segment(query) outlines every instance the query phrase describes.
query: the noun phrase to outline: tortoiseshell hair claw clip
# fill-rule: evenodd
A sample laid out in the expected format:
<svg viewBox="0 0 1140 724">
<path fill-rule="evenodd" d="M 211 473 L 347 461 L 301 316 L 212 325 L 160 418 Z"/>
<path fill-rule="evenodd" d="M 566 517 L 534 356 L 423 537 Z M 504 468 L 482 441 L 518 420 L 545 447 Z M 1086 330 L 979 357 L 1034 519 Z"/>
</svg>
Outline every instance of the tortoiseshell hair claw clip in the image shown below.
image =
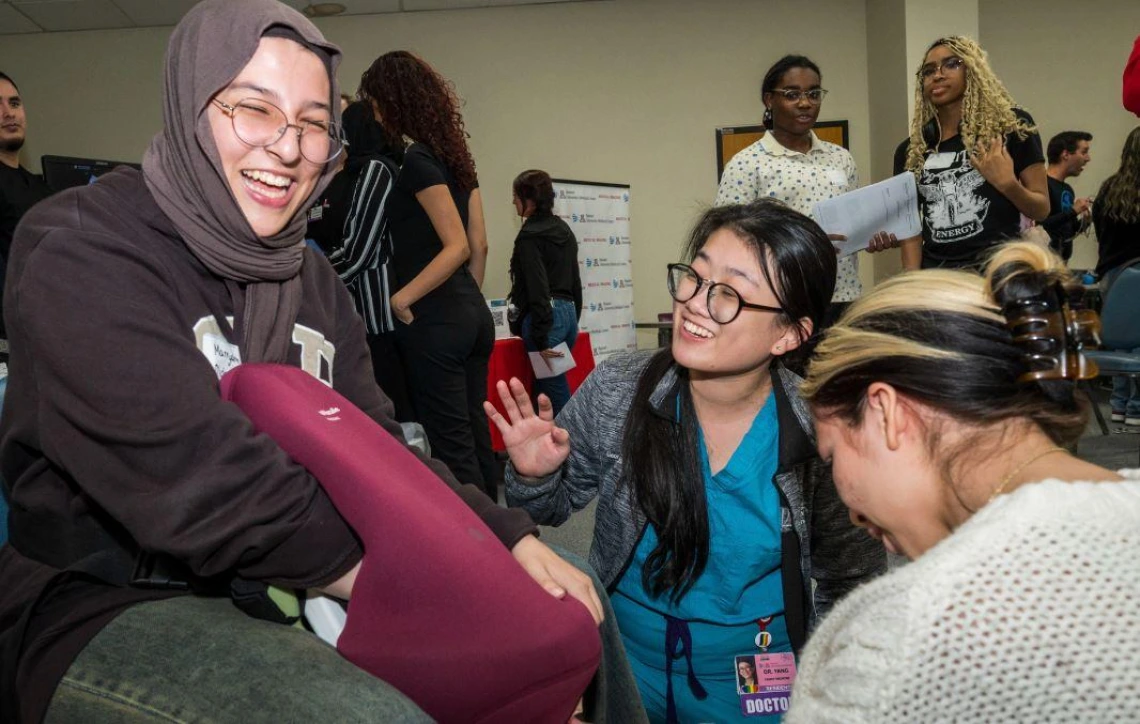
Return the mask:
<svg viewBox="0 0 1140 724">
<path fill-rule="evenodd" d="M 1007 304 L 1003 311 L 1015 343 L 1023 348 L 1028 370 L 1017 378 L 1019 383 L 1053 380 L 1086 380 L 1098 376 L 1098 365 L 1081 353 L 1083 349 L 1098 346 L 1100 342 L 1101 321 L 1092 309 L 1073 309 L 1069 302 L 1069 295 L 1059 282 L 1042 297 L 1018 300 Z"/>
</svg>

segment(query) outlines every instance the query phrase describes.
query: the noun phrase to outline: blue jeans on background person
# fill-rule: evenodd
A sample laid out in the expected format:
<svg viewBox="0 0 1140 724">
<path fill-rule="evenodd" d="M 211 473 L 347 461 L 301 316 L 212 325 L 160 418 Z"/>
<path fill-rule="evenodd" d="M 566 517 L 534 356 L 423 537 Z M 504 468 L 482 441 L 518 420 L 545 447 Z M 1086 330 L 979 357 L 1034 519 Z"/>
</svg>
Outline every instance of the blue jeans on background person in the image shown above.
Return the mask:
<svg viewBox="0 0 1140 724">
<path fill-rule="evenodd" d="M 1124 414 L 1127 424 L 1140 424 L 1140 397 L 1138 393 L 1136 381 L 1125 375 L 1118 375 L 1113 377 L 1113 391 L 1110 401 L 1111 412 L 1115 415 Z"/>
<path fill-rule="evenodd" d="M 565 299 L 555 298 L 552 305 L 553 323 L 547 337 L 547 348 L 551 349 L 564 341 L 572 351 L 578 335 L 578 324 L 576 310 L 573 302 Z M 557 376 L 534 380 L 534 393 L 536 400 L 539 393 L 544 394 L 550 399 L 555 417 L 570 399 L 569 384 L 565 373 Z M 528 352 L 540 351 L 531 340 L 531 314 L 523 318 L 521 326 L 521 335 Z"/>
</svg>

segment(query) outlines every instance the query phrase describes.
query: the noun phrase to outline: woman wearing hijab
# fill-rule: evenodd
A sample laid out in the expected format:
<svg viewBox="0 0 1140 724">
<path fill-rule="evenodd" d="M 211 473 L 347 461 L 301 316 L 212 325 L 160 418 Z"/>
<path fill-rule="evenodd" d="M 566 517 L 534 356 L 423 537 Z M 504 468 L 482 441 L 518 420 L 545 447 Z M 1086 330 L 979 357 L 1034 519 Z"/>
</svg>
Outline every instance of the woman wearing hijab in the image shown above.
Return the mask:
<svg viewBox="0 0 1140 724">
<path fill-rule="evenodd" d="M 394 342 L 394 321 L 389 303 L 391 247 L 385 212 L 399 169 L 400 153 L 388 143 L 368 104 L 357 102 L 348 106 L 343 115 L 342 125 L 347 143 L 345 164 L 333 178 L 321 199 L 309 212 L 309 236 L 319 244 L 348 288 L 364 324 L 377 384 L 393 402 L 396 420 L 413 421 L 415 416 L 407 390 L 407 379 Z"/>
<path fill-rule="evenodd" d="M 347 143 L 344 151 L 338 159 L 344 163 L 308 213 L 307 238 L 314 240 L 324 253 L 332 258 L 343 249 L 345 238 L 345 223 L 348 216 L 354 190 L 364 168 L 373 160 L 386 160 L 394 164 L 393 173 L 398 169 L 398 157 L 386 141 L 368 106 L 356 101 L 343 110 L 341 126 Z"/>
<path fill-rule="evenodd" d="M 0 722 L 170 720 L 422 721 L 425 715 L 399 692 L 351 665 L 307 632 L 249 617 L 233 605 L 246 582 L 350 596 L 362 553 L 356 539 L 314 479 L 219 396 L 218 378 L 240 362 L 276 362 L 302 368 L 331 386 L 396 436 L 390 404 L 374 383 L 361 323 L 333 270 L 303 245 L 304 213 L 331 176 L 340 150 L 335 72 L 341 54 L 300 14 L 272 0 L 207 0 L 190 11 L 172 34 L 165 70 L 164 128 L 146 152 L 142 172 L 121 168 L 90 186 L 66 191 L 28 213 L 13 243 L 6 294 L 12 354 L 0 456 L 11 513 L 11 541 L 0 550 Z M 476 511 L 531 575 L 555 595 L 571 594 L 598 616 L 590 582 L 531 536 L 535 526 L 525 514 L 498 508 L 473 486 L 459 486 L 443 465 L 429 460 L 432 469 Z"/>
</svg>

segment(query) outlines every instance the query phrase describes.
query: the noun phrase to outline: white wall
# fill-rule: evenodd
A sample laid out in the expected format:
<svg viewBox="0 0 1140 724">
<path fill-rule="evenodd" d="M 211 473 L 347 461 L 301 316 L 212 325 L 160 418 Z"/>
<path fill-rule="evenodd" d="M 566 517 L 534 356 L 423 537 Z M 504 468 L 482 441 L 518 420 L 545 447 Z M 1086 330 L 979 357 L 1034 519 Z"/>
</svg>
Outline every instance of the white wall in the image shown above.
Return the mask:
<svg viewBox="0 0 1140 724">
<path fill-rule="evenodd" d="M 517 225 L 509 204 L 509 182 L 520 169 L 537 166 L 565 178 L 631 183 L 633 187 L 633 249 L 637 319 L 649 320 L 670 305 L 661 278 L 664 264 L 674 259 L 686 229 L 715 191 L 714 128 L 759 120 L 758 82 L 767 65 L 786 52 L 805 52 L 821 65 L 829 94 L 820 118 L 850 120 L 852 150 L 864 181 L 880 178 L 889 167 L 901 102 L 879 87 L 899 88 L 897 81 L 878 76 L 922 37 L 971 31 L 971 13 L 941 0 L 702 0 L 613 0 L 596 2 L 328 19 L 320 26 L 347 53 L 340 79 L 351 89 L 374 56 L 397 47 L 421 52 L 454 82 L 467 103 L 465 113 L 484 190 L 492 249 L 486 291 L 494 297 L 507 292 L 506 260 Z M 1063 0 L 1039 0 L 1031 5 L 1007 0 L 965 0 L 976 13 L 979 37 L 1015 98 L 1035 115 L 1044 138 L 1067 128 L 1094 132 L 1093 162 L 1074 184 L 1079 194 L 1091 194 L 1115 167 L 1123 138 L 1139 121 L 1120 107 L 1120 72 L 1140 24 L 1140 1 L 1094 0 L 1077 5 Z M 161 122 L 162 58 L 170 28 L 6 36 L 0 44 L 0 69 L 16 77 L 27 104 L 30 125 L 25 163 L 36 170 L 44 152 L 137 161 Z M 1078 239 L 1074 267 L 1095 264 L 1095 241 Z M 873 266 L 864 255 L 862 276 L 868 282 Z M 884 257 L 881 272 L 897 268 Z M 903 16 L 889 16 L 902 5 Z"/>
<path fill-rule="evenodd" d="M 829 94 L 820 119 L 848 119 L 854 156 L 866 179 L 870 165 L 867 60 L 864 3 L 858 0 L 701 0 L 616 0 L 593 2 L 327 19 L 319 25 L 346 52 L 340 80 L 352 90 L 370 61 L 385 51 L 404 47 L 420 53 L 453 81 L 466 101 L 465 116 L 483 189 L 492 248 L 485 292 L 498 297 L 508 291 L 506 264 L 517 225 L 510 203 L 509 183 L 517 172 L 535 166 L 563 178 L 632 184 L 632 241 L 637 319 L 650 320 L 670 306 L 664 283 L 664 266 L 675 259 L 686 230 L 702 207 L 712 201 L 716 186 L 714 128 L 758 122 L 761 112 L 757 89 L 765 68 L 786 52 L 804 53 L 820 64 Z M 160 123 L 161 60 L 169 29 L 6 36 L 0 44 L 0 68 L 18 79 L 29 113 L 28 165 L 37 167 L 40 154 L 55 153 L 136 161 Z M 864 262 L 865 279 L 870 280 L 871 264 Z"/>
<path fill-rule="evenodd" d="M 907 0 L 866 0 L 867 17 L 866 26 L 868 54 L 868 88 L 870 105 L 873 110 L 870 120 L 870 140 L 871 162 L 863 178 L 865 183 L 880 181 L 893 175 L 893 157 L 896 147 L 908 134 L 910 118 L 907 99 L 911 91 L 910 63 L 907 55 L 906 12 Z M 868 259 L 865 254 L 862 271 L 873 264 L 875 281 L 880 281 L 902 270 L 900 253 L 886 251 Z"/>
<path fill-rule="evenodd" d="M 1079 3 L 1056 0 L 1039 0 L 1029 5 L 998 0 L 983 0 L 980 7 L 981 39 L 995 69 L 1015 99 L 1035 117 L 1044 145 L 1054 134 L 1066 130 L 1083 130 L 1093 133 L 1092 160 L 1082 175 L 1069 181 L 1079 196 L 1094 195 L 1103 180 L 1117 170 L 1124 138 L 1140 123 L 1140 119 L 1121 108 L 1122 72 L 1135 38 L 1140 34 L 1140 3 L 1135 0 L 1095 0 Z M 1075 241 L 1072 268 L 1094 268 L 1097 256 L 1095 237 L 1091 234 Z"/>
</svg>

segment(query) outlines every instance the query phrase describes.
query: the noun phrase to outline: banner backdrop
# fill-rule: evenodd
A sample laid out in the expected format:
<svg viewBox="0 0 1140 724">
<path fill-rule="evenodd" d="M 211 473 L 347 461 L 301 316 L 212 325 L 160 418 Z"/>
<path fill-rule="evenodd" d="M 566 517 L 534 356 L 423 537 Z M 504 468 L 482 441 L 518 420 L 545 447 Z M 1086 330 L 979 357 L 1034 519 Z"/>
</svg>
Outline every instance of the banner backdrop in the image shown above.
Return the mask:
<svg viewBox="0 0 1140 724">
<path fill-rule="evenodd" d="M 633 295 L 630 237 L 630 189 L 628 185 L 608 184 L 562 180 L 554 180 L 555 195 L 554 212 L 568 223 L 577 238 L 580 270 L 583 289 L 583 311 L 579 324 L 581 330 L 590 333 L 594 355 L 597 363 L 617 352 L 636 350 L 636 334 L 634 326 Z"/>
</svg>

